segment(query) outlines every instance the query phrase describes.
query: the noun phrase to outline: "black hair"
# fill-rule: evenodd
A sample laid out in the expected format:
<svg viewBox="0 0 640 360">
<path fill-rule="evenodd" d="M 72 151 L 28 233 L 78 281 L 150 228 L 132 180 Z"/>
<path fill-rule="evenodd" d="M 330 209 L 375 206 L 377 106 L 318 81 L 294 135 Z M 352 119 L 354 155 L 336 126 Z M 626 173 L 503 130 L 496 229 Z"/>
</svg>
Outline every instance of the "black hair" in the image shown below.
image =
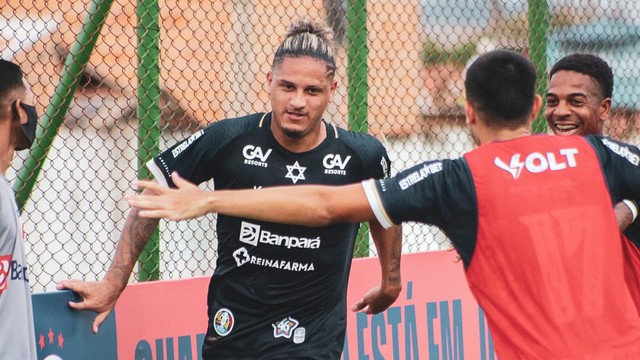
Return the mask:
<svg viewBox="0 0 640 360">
<path fill-rule="evenodd" d="M 614 80 L 613 71 L 607 62 L 603 59 L 595 55 L 583 53 L 576 53 L 564 57 L 557 62 L 551 69 L 549 73 L 549 79 L 557 72 L 563 70 L 577 72 L 589 76 L 596 82 L 600 89 L 603 98 L 611 98 L 613 93 Z"/>
<path fill-rule="evenodd" d="M 0 58 L 0 109 L 5 109 L 7 105 L 16 99 L 8 98 L 11 94 L 17 90 L 24 90 L 25 88 L 23 81 L 23 74 L 19 66 L 12 62 Z M 13 117 L 17 117 L 17 109 L 13 103 L 11 109 L 13 113 Z M 0 117 L 4 118 L 5 114 L 0 112 Z"/>
<path fill-rule="evenodd" d="M 303 57 L 308 57 L 325 62 L 327 65 L 327 75 L 330 80 L 334 78 L 336 67 L 336 63 L 333 46 L 333 31 L 327 26 L 321 23 L 308 19 L 301 19 L 291 24 L 288 28 L 285 38 L 276 50 L 273 62 L 272 67 L 277 67 L 281 65 L 285 58 L 290 57 L 296 58 Z"/>
<path fill-rule="evenodd" d="M 465 88 L 467 100 L 472 104 L 476 111 L 482 114 L 487 126 L 515 128 L 527 122 L 532 109 L 535 96 L 536 70 L 533 64 L 521 54 L 510 50 L 494 50 L 481 55 L 471 64 L 466 73 Z"/>
</svg>

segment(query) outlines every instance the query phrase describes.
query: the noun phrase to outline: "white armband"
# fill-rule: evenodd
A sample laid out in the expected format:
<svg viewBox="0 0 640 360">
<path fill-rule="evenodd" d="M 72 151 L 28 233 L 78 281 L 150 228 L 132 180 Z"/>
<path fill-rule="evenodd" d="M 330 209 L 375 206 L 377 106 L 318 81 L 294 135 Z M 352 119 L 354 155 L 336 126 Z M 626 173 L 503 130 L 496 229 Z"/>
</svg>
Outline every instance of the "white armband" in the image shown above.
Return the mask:
<svg viewBox="0 0 640 360">
<path fill-rule="evenodd" d="M 637 218 L 638 214 L 638 209 L 636 204 L 634 201 L 626 199 L 622 200 L 622 201 L 630 210 L 632 214 L 632 223 Z"/>
</svg>

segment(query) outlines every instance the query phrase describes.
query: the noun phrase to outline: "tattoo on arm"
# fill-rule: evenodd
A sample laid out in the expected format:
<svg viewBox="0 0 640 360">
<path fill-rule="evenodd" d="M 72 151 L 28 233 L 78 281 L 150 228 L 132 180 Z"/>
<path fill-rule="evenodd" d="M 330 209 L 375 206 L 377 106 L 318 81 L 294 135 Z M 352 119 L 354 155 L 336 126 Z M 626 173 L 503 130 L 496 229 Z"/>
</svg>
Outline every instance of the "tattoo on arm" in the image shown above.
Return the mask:
<svg viewBox="0 0 640 360">
<path fill-rule="evenodd" d="M 159 220 L 157 219 L 144 218 L 140 217 L 137 210 L 133 209 L 127 219 L 118 244 L 115 256 L 109 271 L 116 272 L 121 284 L 126 286 L 128 282 L 131 273 L 135 264 L 152 235 L 157 228 Z"/>
</svg>

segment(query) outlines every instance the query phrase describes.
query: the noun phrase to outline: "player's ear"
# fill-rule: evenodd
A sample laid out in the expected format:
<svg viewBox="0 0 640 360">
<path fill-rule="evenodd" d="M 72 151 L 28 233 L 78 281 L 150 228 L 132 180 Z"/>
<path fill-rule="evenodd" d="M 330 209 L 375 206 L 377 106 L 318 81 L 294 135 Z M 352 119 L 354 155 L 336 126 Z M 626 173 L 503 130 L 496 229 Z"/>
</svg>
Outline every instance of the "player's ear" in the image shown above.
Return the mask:
<svg viewBox="0 0 640 360">
<path fill-rule="evenodd" d="M 606 98 L 600 101 L 600 118 L 603 122 L 607 120 L 609 116 L 609 113 L 611 109 L 611 98 Z"/>
<path fill-rule="evenodd" d="M 267 81 L 267 86 L 270 88 L 273 80 L 273 74 L 272 70 L 269 70 L 266 75 Z"/>
<path fill-rule="evenodd" d="M 534 97 L 533 105 L 532 106 L 532 110 L 530 118 L 531 121 L 535 120 L 535 119 L 538 115 L 542 106 L 542 97 L 538 94 L 537 93 Z"/>
<path fill-rule="evenodd" d="M 465 101 L 465 110 L 466 122 L 467 126 L 470 126 L 475 124 L 477 120 L 476 114 L 475 110 L 469 101 Z"/>
</svg>

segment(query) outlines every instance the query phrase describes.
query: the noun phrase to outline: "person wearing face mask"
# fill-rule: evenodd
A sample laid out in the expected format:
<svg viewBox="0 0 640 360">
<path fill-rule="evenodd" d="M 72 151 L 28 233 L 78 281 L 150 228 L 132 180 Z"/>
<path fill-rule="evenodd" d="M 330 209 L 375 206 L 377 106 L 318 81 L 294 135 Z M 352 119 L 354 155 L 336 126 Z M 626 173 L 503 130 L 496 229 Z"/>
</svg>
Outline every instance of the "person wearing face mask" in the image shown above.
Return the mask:
<svg viewBox="0 0 640 360">
<path fill-rule="evenodd" d="M 35 99 L 18 64 L 0 59 L 0 220 L 0 359 L 36 359 L 35 335 L 28 267 L 26 263 L 23 230 L 20 220 L 14 192 L 6 177 L 6 173 L 16 150 L 28 149 L 34 141 L 38 118 L 35 107 Z"/>
</svg>

